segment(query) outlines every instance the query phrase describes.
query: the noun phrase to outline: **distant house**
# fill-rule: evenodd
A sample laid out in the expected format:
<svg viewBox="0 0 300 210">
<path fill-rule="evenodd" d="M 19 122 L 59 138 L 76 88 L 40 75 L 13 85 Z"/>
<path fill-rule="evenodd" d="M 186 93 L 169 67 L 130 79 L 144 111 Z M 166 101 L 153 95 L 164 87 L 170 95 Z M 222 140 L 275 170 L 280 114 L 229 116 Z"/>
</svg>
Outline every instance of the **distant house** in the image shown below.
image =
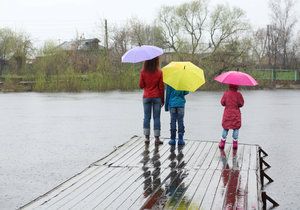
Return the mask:
<svg viewBox="0 0 300 210">
<path fill-rule="evenodd" d="M 81 72 L 85 72 L 89 70 L 95 70 L 97 66 L 98 61 L 101 54 L 105 49 L 105 47 L 99 44 L 99 39 L 95 38 L 92 39 L 82 39 L 70 41 L 66 41 L 57 46 L 59 50 L 60 49 L 66 52 L 69 56 L 68 60 L 67 62 L 71 63 L 76 69 L 80 69 Z"/>
<path fill-rule="evenodd" d="M 100 45 L 99 42 L 100 42 L 99 39 L 95 38 L 91 39 L 82 39 L 71 41 L 66 41 L 59 45 L 58 48 L 59 48 L 66 51 L 73 51 L 77 50 L 82 51 L 101 50 L 105 49 L 104 48 L 104 46 Z"/>
</svg>

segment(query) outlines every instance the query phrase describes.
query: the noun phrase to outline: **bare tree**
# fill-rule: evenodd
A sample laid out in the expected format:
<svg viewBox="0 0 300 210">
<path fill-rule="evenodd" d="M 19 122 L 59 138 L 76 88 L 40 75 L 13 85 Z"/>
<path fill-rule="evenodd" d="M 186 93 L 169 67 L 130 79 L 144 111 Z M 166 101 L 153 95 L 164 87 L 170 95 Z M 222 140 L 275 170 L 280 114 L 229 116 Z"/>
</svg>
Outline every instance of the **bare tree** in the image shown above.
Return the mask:
<svg viewBox="0 0 300 210">
<path fill-rule="evenodd" d="M 276 49 L 278 53 L 282 54 L 282 65 L 285 69 L 286 68 L 288 64 L 288 56 L 287 58 L 289 48 L 292 40 L 294 25 L 295 27 L 296 19 L 293 13 L 293 9 L 295 5 L 295 1 L 293 0 L 270 0 L 269 2 L 269 6 L 271 10 L 271 24 L 273 28 L 272 33 L 278 33 L 274 36 L 277 36 L 279 42 L 273 43 L 277 45 L 272 47 Z M 275 60 L 275 66 L 276 64 L 277 56 Z"/>
<path fill-rule="evenodd" d="M 265 28 L 260 28 L 253 32 L 252 45 L 252 58 L 256 65 L 262 65 L 263 61 L 267 54 L 267 32 Z"/>
<path fill-rule="evenodd" d="M 130 44 L 129 29 L 125 26 L 122 27 L 114 27 L 111 37 L 112 47 L 113 45 L 113 50 L 115 55 L 120 58 L 128 49 Z"/>
<path fill-rule="evenodd" d="M 212 44 L 213 49 L 213 53 L 224 43 L 231 39 L 234 36 L 249 29 L 250 27 L 245 18 L 245 14 L 243 10 L 236 8 L 235 7 L 231 9 L 228 5 L 218 5 L 213 11 L 210 16 L 210 24 L 209 28 L 210 36 L 210 40 Z"/>
<path fill-rule="evenodd" d="M 158 26 L 160 26 L 162 30 L 162 34 L 165 42 L 164 44 L 166 48 L 170 48 L 176 52 L 178 52 L 181 46 L 182 42 L 182 40 L 179 35 L 180 29 L 180 25 L 177 18 L 176 11 L 176 7 L 172 6 L 163 6 L 159 12 L 158 19 L 157 24 L 158 22 Z"/>
<path fill-rule="evenodd" d="M 143 22 L 136 18 L 133 18 L 129 20 L 129 25 L 128 23 L 129 28 L 129 32 L 131 43 L 133 46 L 144 45 L 144 44 L 153 45 L 161 47 L 163 47 L 164 42 L 163 41 L 163 36 L 160 27 L 155 26 L 155 24 L 150 25 L 150 24 L 143 23 Z"/>
<path fill-rule="evenodd" d="M 199 46 L 200 42 L 203 37 L 205 30 L 205 25 L 208 15 L 208 6 L 206 0 L 195 0 L 189 3 L 185 3 L 181 5 L 176 8 L 176 14 L 177 14 L 180 25 L 183 29 L 184 32 L 189 36 L 190 40 L 191 48 L 190 52 L 192 57 L 194 56 L 196 52 L 200 50 L 201 46 Z M 204 51 L 202 48 L 202 52 Z"/>
</svg>

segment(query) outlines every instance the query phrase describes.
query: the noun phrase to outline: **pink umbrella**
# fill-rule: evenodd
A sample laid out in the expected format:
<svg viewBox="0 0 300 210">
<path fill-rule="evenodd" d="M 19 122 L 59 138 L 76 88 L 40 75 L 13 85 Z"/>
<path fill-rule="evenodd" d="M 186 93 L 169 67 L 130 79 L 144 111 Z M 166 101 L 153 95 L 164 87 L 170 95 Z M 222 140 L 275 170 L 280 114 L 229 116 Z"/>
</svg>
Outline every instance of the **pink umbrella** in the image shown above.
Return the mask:
<svg viewBox="0 0 300 210">
<path fill-rule="evenodd" d="M 248 74 L 243 72 L 237 71 L 230 71 L 223 73 L 213 79 L 221 83 L 226 84 L 230 84 L 242 86 L 255 86 L 258 84 L 254 78 Z"/>
</svg>

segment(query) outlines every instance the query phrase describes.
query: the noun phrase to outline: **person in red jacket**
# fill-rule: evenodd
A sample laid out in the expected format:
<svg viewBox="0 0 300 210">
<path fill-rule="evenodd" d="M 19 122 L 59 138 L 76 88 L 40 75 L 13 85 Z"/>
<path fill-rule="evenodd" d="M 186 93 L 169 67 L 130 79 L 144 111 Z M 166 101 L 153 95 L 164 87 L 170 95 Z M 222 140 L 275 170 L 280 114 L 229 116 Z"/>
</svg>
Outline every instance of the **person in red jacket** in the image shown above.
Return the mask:
<svg viewBox="0 0 300 210">
<path fill-rule="evenodd" d="M 241 126 L 241 114 L 240 109 L 244 104 L 244 100 L 242 95 L 238 90 L 238 86 L 236 85 L 229 85 L 229 90 L 225 91 L 221 100 L 221 104 L 225 107 L 224 110 L 222 122 L 223 131 L 221 141 L 220 139 L 219 147 L 220 149 L 224 149 L 229 129 L 232 129 L 233 131 L 232 135 L 233 139 L 233 149 L 237 149 L 238 145 L 238 138 L 239 130 Z"/>
<path fill-rule="evenodd" d="M 148 60 L 144 62 L 142 72 L 141 70 L 139 84 L 140 88 L 144 90 L 143 93 L 143 97 L 144 117 L 143 126 L 145 138 L 145 143 L 150 143 L 150 127 L 151 113 L 153 109 L 154 128 L 155 144 L 163 144 L 159 137 L 160 137 L 161 124 L 160 121 L 161 108 L 164 104 L 164 89 L 163 76 L 162 72 L 159 67 L 159 57 L 155 57 L 154 59 Z"/>
</svg>

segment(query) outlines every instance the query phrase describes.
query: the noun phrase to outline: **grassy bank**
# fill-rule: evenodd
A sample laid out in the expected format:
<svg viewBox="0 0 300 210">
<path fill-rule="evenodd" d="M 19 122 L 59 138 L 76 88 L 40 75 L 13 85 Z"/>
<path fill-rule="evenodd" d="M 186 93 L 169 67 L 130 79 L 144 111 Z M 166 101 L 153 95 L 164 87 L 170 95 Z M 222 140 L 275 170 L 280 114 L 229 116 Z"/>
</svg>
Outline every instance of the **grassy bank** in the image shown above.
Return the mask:
<svg viewBox="0 0 300 210">
<path fill-rule="evenodd" d="M 131 66 L 127 66 L 127 68 L 116 71 L 98 71 L 86 73 L 85 74 L 76 72 L 73 68 L 69 68 L 61 73 L 54 75 L 48 75 L 39 71 L 36 75 L 28 74 L 22 76 L 10 74 L 3 75 L 1 79 L 1 90 L 5 92 L 20 92 L 25 91 L 48 92 L 71 92 L 92 91 L 96 92 L 103 91 L 116 90 L 129 91 L 138 89 L 139 72 L 139 68 L 134 68 Z M 270 71 L 250 70 L 252 71 L 246 71 L 258 80 L 259 86 L 255 87 L 251 87 L 248 89 L 254 89 L 275 88 L 279 87 L 288 88 L 294 88 L 296 84 L 300 83 L 294 80 L 296 74 L 292 71 L 289 72 L 285 71 L 276 73 L 276 81 L 272 80 L 272 72 Z M 213 80 L 214 74 L 207 71 L 206 74 L 206 83 L 199 89 L 207 91 L 222 90 L 227 89 L 227 87 Z"/>
</svg>

